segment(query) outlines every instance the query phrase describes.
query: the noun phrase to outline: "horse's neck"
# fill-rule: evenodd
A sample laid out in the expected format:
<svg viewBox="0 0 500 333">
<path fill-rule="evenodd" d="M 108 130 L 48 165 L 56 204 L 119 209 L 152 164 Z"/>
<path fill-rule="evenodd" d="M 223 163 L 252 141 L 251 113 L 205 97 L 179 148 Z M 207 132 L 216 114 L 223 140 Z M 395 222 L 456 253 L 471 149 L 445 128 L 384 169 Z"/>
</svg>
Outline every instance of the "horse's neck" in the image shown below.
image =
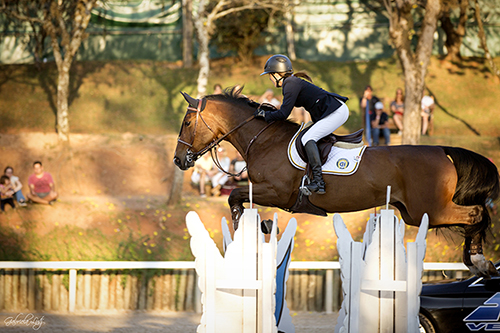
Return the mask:
<svg viewBox="0 0 500 333">
<path fill-rule="evenodd" d="M 259 119 L 252 119 L 246 124 L 229 136 L 227 140 L 245 157 L 251 145 L 257 143 L 268 140 L 268 131 L 271 127 L 280 126 L 280 131 L 283 131 L 283 134 L 290 133 L 290 139 L 299 127 L 295 128 L 293 124 L 281 121 L 271 124 L 268 123 Z M 234 128 L 248 119 L 251 115 L 250 113 L 234 121 L 230 126 Z"/>
</svg>

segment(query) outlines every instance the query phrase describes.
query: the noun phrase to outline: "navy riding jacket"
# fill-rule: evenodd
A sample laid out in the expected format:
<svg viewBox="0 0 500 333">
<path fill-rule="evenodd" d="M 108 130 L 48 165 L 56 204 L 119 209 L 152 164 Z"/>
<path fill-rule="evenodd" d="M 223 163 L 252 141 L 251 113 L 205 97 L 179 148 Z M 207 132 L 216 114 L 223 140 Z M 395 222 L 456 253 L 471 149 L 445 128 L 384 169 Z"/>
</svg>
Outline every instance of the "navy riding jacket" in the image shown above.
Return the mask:
<svg viewBox="0 0 500 333">
<path fill-rule="evenodd" d="M 268 122 L 287 119 L 294 107 L 304 107 L 311 115 L 313 123 L 329 115 L 338 109 L 342 104 L 338 101 L 346 102 L 348 98 L 337 94 L 326 91 L 319 87 L 307 81 L 294 76 L 289 76 L 283 80 L 282 88 L 283 96 L 283 102 L 279 110 L 273 111 L 267 111 L 265 114 L 265 120 Z"/>
</svg>

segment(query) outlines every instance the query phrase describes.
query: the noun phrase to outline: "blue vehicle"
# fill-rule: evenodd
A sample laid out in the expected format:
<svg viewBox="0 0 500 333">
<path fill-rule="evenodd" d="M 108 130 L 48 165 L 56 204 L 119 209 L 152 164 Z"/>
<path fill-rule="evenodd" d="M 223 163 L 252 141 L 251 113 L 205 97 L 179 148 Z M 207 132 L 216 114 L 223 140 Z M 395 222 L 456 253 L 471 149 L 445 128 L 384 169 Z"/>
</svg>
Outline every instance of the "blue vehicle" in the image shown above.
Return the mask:
<svg viewBox="0 0 500 333">
<path fill-rule="evenodd" d="M 500 277 L 493 277 L 488 280 L 474 276 L 464 280 L 451 282 L 447 281 L 443 281 L 435 283 L 424 284 L 422 290 L 420 298 L 421 302 L 420 307 L 420 332 L 425 333 L 500 332 Z M 496 263 L 497 271 L 500 267 L 500 263 Z"/>
</svg>

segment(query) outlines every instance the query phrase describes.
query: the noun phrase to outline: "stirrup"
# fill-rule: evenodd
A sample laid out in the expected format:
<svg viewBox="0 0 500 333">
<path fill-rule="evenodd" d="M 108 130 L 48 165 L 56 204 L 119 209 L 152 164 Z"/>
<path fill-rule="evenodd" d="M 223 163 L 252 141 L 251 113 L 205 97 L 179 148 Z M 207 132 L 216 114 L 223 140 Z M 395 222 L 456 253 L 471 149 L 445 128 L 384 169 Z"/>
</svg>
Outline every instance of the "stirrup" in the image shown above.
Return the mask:
<svg viewBox="0 0 500 333">
<path fill-rule="evenodd" d="M 304 195 L 306 196 L 310 196 L 312 193 L 309 188 L 306 187 L 306 180 L 308 185 L 310 182 L 310 180 L 308 176 L 306 175 L 304 175 L 302 179 L 301 185 L 299 188 L 300 192 Z"/>
</svg>

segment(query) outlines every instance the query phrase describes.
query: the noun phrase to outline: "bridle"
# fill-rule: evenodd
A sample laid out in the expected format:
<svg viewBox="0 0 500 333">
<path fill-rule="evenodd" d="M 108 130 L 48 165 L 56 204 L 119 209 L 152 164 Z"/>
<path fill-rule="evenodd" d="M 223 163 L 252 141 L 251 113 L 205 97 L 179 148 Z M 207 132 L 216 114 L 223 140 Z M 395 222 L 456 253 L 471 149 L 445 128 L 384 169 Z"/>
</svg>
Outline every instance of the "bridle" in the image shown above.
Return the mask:
<svg viewBox="0 0 500 333">
<path fill-rule="evenodd" d="M 209 151 L 211 151 L 211 155 L 214 162 L 217 167 L 223 172 L 231 176 L 239 176 L 248 168 L 244 168 L 237 174 L 233 174 L 226 171 L 221 166 L 216 152 L 214 157 L 213 149 L 223 140 L 228 136 L 255 118 L 255 114 L 251 116 L 225 134 L 218 138 L 217 138 L 215 133 L 203 118 L 202 114 L 202 107 L 203 99 L 200 99 L 196 108 L 189 105 L 187 109 L 187 114 L 194 112 L 196 112 L 196 117 L 194 131 L 192 135 L 191 143 L 189 143 L 179 138 L 178 137 L 178 142 L 188 146 L 186 157 L 187 163 L 193 163 L 202 156 Z M 197 152 L 192 152 L 193 145 L 196 135 L 198 124 L 200 118 L 207 128 L 212 132 L 214 136 L 214 140 L 206 146 Z M 245 155 L 248 155 L 248 151 L 251 144 L 254 142 L 258 135 L 264 131 L 262 130 L 251 140 L 249 145 L 247 148 Z M 271 123 L 263 129 L 266 129 Z M 180 132 L 182 133 L 182 127 Z"/>
</svg>

